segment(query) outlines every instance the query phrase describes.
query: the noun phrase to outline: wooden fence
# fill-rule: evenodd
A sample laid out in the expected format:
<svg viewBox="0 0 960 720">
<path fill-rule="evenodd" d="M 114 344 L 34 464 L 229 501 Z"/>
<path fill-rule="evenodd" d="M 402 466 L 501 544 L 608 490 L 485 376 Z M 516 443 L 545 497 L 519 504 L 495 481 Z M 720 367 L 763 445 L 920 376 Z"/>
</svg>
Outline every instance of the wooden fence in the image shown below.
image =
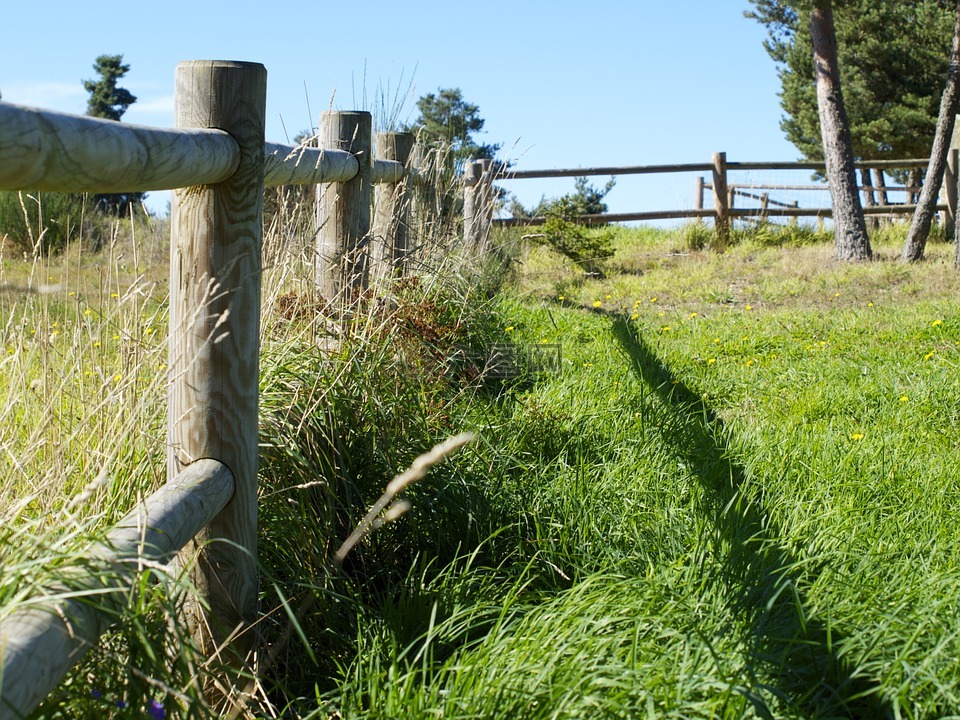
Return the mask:
<svg viewBox="0 0 960 720">
<path fill-rule="evenodd" d="M 769 193 L 757 195 L 747 190 L 827 190 L 827 185 L 780 185 L 738 184 L 730 182 L 730 173 L 745 171 L 794 171 L 799 170 L 822 171 L 826 168 L 822 162 L 728 162 L 724 152 L 714 153 L 710 163 L 705 163 L 542 170 L 506 170 L 489 178 L 490 183 L 495 180 L 508 181 L 520 179 L 679 173 L 710 173 L 711 181 L 698 176 L 694 195 L 695 206 L 689 209 L 626 213 L 609 213 L 583 216 L 577 220 L 588 224 L 667 219 L 684 219 L 713 218 L 720 233 L 725 234 L 735 218 L 810 217 L 825 218 L 833 215 L 830 207 L 800 207 L 797 201 L 788 203 L 769 199 Z M 876 184 L 861 186 L 865 215 L 891 215 L 912 213 L 916 206 L 911 203 L 893 204 L 873 201 L 877 192 L 882 200 L 891 192 L 917 189 Z M 944 202 L 936 207 L 943 215 L 949 229 L 955 222 L 957 203 L 957 150 L 952 150 L 944 178 Z M 856 164 L 857 169 L 864 171 L 883 171 L 923 168 L 929 163 L 926 159 L 868 161 Z M 492 224 L 502 226 L 533 225 L 543 224 L 545 217 L 495 219 Z M 758 207 L 734 207 L 737 196 L 760 201 Z M 712 191 L 713 209 L 704 208 L 705 190 Z"/>
<path fill-rule="evenodd" d="M 187 620 L 201 647 L 212 653 L 214 646 L 243 660 L 252 646 L 257 612 L 258 580 L 256 572 L 259 348 L 263 187 L 291 184 L 318 184 L 318 281 L 327 298 L 343 297 L 367 280 L 369 250 L 389 270 L 403 267 L 408 208 L 402 187 L 412 173 L 404 166 L 414 139 L 406 134 L 380 134 L 376 140 L 383 158 L 372 159 L 369 113 L 323 112 L 320 148 L 294 147 L 264 142 L 266 71 L 260 63 L 195 61 L 178 64 L 175 77 L 176 129 L 150 128 L 0 103 L 0 189 L 106 193 L 175 189 L 171 218 L 170 310 L 167 483 L 122 519 L 88 555 L 89 565 L 0 621 L 0 720 L 19 719 L 35 707 L 114 620 L 139 566 L 179 558 L 192 569 L 192 581 L 209 609 L 187 608 Z M 378 185 L 376 217 L 371 220 L 371 185 Z M 82 596 L 97 593 L 96 608 Z"/>
</svg>

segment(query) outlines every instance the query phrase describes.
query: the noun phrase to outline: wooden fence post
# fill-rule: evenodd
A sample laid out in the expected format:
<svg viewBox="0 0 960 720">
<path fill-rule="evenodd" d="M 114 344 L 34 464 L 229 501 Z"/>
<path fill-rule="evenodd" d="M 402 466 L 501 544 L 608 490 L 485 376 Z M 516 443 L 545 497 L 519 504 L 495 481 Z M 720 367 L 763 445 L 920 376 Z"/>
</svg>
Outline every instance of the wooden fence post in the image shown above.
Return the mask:
<svg viewBox="0 0 960 720">
<path fill-rule="evenodd" d="M 695 202 L 694 206 L 696 210 L 702 210 L 703 208 L 705 181 L 703 176 L 699 175 L 696 179 L 695 188 Z M 697 217 L 695 222 L 699 223 L 702 222 L 702 218 Z"/>
<path fill-rule="evenodd" d="M 726 152 L 715 152 L 712 159 L 713 163 L 713 182 L 714 206 L 716 214 L 715 220 L 716 250 L 723 251 L 727 246 L 729 238 L 730 221 L 728 203 L 727 175 Z"/>
<path fill-rule="evenodd" d="M 479 240 L 480 229 L 478 215 L 479 188 L 482 176 L 482 163 L 478 161 L 470 161 L 465 164 L 463 182 L 464 182 L 463 233 L 465 245 L 475 245 Z"/>
<path fill-rule="evenodd" d="M 876 195 L 871 180 L 871 172 L 869 167 L 862 167 L 860 173 L 861 191 L 864 208 L 872 208 L 876 206 Z M 866 225 L 868 229 L 873 229 L 877 228 L 879 224 L 879 220 L 876 215 L 868 214 L 865 218 Z"/>
<path fill-rule="evenodd" d="M 411 186 L 411 180 L 408 173 L 399 183 L 379 183 L 375 189 L 373 240 L 371 259 L 373 273 L 378 277 L 403 277 L 408 262 Z M 415 140 L 413 133 L 399 132 L 383 132 L 376 136 L 377 158 L 399 162 L 408 167 Z"/>
<path fill-rule="evenodd" d="M 491 230 L 494 206 L 493 177 L 493 161 L 489 159 L 468 162 L 464 171 L 464 240 L 466 244 L 482 249 L 486 246 Z"/>
<path fill-rule="evenodd" d="M 957 206 L 958 200 L 957 184 L 958 180 L 958 167 L 960 163 L 958 148 L 951 148 L 948 153 L 943 182 L 943 192 L 945 203 L 947 207 L 943 214 L 943 220 L 945 237 L 952 239 L 955 234 Z"/>
<path fill-rule="evenodd" d="M 480 160 L 481 170 L 480 180 L 478 185 L 477 202 L 475 210 L 476 238 L 477 245 L 481 252 L 485 250 L 489 242 L 494 210 L 494 191 L 493 187 L 494 165 L 491 159 Z"/>
<path fill-rule="evenodd" d="M 245 660 L 253 647 L 258 597 L 257 550 L 258 380 L 266 69 L 258 63 L 207 61 L 182 62 L 176 68 L 175 113 L 177 128 L 219 128 L 231 134 L 240 147 L 240 163 L 234 175 L 220 184 L 179 189 L 173 194 L 171 220 L 168 460 L 168 479 L 199 459 L 216 459 L 229 468 L 237 485 L 231 501 L 184 549 L 179 562 L 191 567 L 193 582 L 210 611 L 194 606 L 186 609 L 188 623 L 201 648 L 211 656 L 225 645 L 227 638 L 239 631 L 228 646 L 233 660 Z"/>
<path fill-rule="evenodd" d="M 368 260 L 371 220 L 372 176 L 372 121 L 370 112 L 324 111 L 320 118 L 320 148 L 345 150 L 358 158 L 359 172 L 352 180 L 341 183 L 323 183 L 318 186 L 317 211 L 318 241 L 318 258 L 317 281 L 321 295 L 328 301 L 342 303 L 366 287 L 368 278 Z"/>
</svg>

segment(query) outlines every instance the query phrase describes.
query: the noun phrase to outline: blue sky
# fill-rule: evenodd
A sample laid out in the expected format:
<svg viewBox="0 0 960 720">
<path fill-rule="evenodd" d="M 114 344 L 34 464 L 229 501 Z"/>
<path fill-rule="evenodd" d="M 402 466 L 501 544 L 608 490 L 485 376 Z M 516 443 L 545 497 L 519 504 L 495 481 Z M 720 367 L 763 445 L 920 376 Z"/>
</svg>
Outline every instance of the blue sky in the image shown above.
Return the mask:
<svg viewBox="0 0 960 720">
<path fill-rule="evenodd" d="M 401 104 L 400 121 L 414 120 L 416 98 L 440 88 L 459 87 L 467 101 L 477 104 L 486 123 L 482 141 L 503 143 L 503 153 L 519 169 L 708 162 L 713 151 L 726 151 L 730 160 L 793 160 L 799 155 L 779 129 L 778 81 L 774 67 L 762 47 L 764 28 L 743 16 L 747 0 L 642 0 L 441 2 L 437 1 L 345 3 L 276 1 L 271 3 L 168 0 L 164 3 L 89 4 L 76 2 L 10 3 L 4 9 L 4 37 L 0 47 L 0 89 L 4 101 L 83 114 L 87 95 L 80 82 L 95 75 L 91 66 L 96 55 L 122 53 L 131 70 L 121 83 L 139 98 L 123 120 L 166 127 L 173 124 L 173 74 L 177 62 L 196 58 L 263 62 L 268 71 L 267 140 L 281 142 L 316 123 L 318 112 L 329 108 L 377 110 L 385 94 L 389 108 Z M 622 212 L 693 207 L 693 175 L 622 177 L 608 199 L 611 212 Z M 573 190 L 573 179 L 514 181 L 507 186 L 525 204 Z M 167 196 L 152 192 L 151 206 L 162 210 Z"/>
</svg>

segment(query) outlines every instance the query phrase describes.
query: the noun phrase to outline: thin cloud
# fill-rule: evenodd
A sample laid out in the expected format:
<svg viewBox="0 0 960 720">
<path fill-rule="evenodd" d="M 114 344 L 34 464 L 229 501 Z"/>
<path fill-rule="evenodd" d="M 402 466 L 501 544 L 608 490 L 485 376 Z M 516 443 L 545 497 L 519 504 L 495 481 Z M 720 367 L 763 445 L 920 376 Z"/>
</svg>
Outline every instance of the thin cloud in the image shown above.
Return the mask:
<svg viewBox="0 0 960 720">
<path fill-rule="evenodd" d="M 138 101 L 129 107 L 123 117 L 124 121 L 136 122 L 157 121 L 162 120 L 167 123 L 172 123 L 174 111 L 174 95 L 165 95 L 160 97 L 138 99 Z"/>
<path fill-rule="evenodd" d="M 30 82 L 16 81 L 11 83 L 7 83 L 1 88 L 3 101 L 21 105 L 43 108 L 60 110 L 64 112 L 81 113 L 85 111 L 87 94 L 83 87 L 80 83 L 51 82 Z"/>
</svg>

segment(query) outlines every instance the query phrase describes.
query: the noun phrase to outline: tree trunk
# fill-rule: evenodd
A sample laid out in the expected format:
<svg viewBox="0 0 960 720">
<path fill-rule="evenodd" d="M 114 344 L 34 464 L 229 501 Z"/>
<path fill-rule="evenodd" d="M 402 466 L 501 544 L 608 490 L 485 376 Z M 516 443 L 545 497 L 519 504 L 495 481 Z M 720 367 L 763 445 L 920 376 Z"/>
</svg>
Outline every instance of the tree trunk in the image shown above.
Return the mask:
<svg viewBox="0 0 960 720">
<path fill-rule="evenodd" d="M 960 17 L 960 2 L 957 3 L 955 29 L 946 84 L 942 97 L 930 159 L 913 219 L 901 257 L 902 262 L 914 262 L 922 259 L 926 242 L 930 229 L 947 161 L 957 111 L 960 104 Z"/>
<path fill-rule="evenodd" d="M 818 107 L 827 176 L 830 188 L 834 222 L 837 259 L 847 261 L 871 260 L 872 255 L 858 192 L 851 137 L 841 92 L 836 40 L 831 0 L 816 0 L 810 16 L 810 28 L 816 79 Z"/>
</svg>

